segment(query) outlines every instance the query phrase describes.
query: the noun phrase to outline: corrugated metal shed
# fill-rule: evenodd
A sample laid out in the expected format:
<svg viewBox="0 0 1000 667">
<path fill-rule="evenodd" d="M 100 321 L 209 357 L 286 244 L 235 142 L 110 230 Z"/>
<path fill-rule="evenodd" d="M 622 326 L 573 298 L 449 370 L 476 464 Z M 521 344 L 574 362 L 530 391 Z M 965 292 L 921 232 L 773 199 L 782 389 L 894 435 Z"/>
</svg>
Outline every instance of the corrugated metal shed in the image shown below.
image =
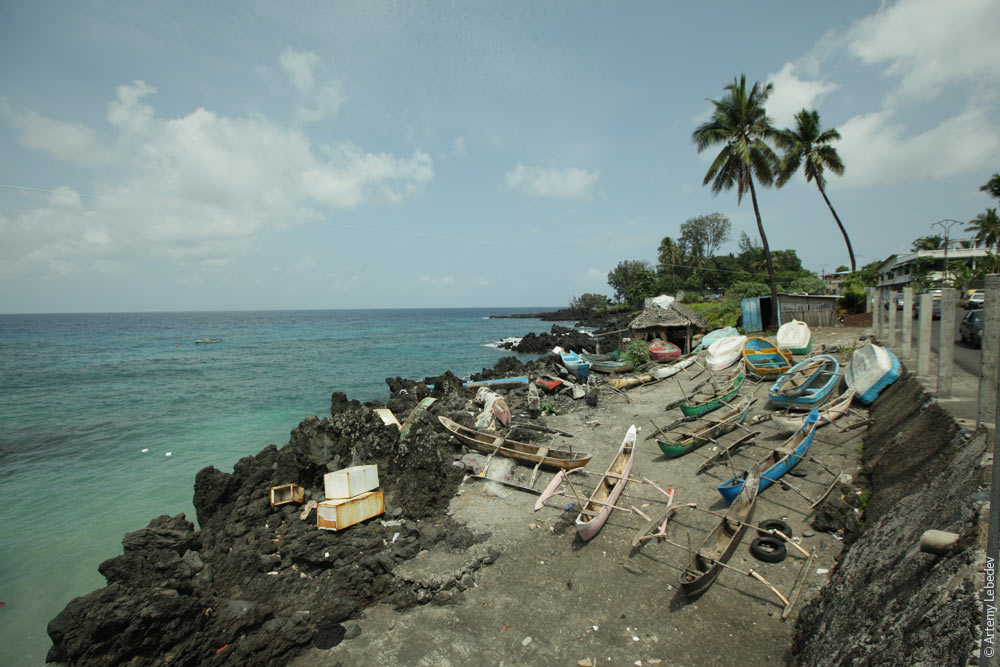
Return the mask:
<svg viewBox="0 0 1000 667">
<path fill-rule="evenodd" d="M 778 316 L 778 326 L 795 318 L 813 327 L 831 327 L 837 324 L 837 297 L 824 295 L 786 294 L 778 294 L 779 311 Z M 771 309 L 769 296 L 743 298 L 741 305 L 743 318 L 742 327 L 746 333 L 763 331 Z"/>
</svg>

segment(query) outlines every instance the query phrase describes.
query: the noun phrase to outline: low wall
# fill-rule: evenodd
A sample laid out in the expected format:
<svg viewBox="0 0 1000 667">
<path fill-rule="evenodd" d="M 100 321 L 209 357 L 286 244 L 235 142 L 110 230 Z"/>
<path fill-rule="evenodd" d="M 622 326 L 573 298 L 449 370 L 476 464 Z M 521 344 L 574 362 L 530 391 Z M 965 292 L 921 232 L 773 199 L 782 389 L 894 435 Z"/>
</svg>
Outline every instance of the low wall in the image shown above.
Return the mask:
<svg viewBox="0 0 1000 667">
<path fill-rule="evenodd" d="M 872 407 L 870 428 L 864 439 L 863 474 L 870 489 L 862 534 L 846 551 L 820 594 L 802 609 L 797 625 L 793 655 L 796 665 L 851 664 L 891 664 L 966 665 L 977 653 L 981 607 L 977 596 L 982 585 L 988 510 L 989 461 L 986 431 L 966 432 L 926 392 L 909 372 L 885 391 Z M 931 528 L 960 534 L 960 540 L 950 556 L 936 556 L 918 551 L 921 534 Z"/>
</svg>

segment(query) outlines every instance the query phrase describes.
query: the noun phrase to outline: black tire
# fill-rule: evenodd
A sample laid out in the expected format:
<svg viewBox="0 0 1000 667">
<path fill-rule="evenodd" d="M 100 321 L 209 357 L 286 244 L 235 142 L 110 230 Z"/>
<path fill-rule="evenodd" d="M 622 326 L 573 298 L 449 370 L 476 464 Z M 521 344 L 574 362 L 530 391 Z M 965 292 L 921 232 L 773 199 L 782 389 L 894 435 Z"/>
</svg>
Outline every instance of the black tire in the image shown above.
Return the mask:
<svg viewBox="0 0 1000 667">
<path fill-rule="evenodd" d="M 774 537 L 780 540 L 776 535 L 771 535 L 764 531 L 771 530 L 777 530 L 790 538 L 793 536 L 792 528 L 784 521 L 780 519 L 767 519 L 759 523 L 758 531 L 758 535 L 762 537 Z"/>
<path fill-rule="evenodd" d="M 751 543 L 749 549 L 752 556 L 761 561 L 769 563 L 779 563 L 783 561 L 787 554 L 787 549 L 783 541 L 775 537 L 767 536 L 755 538 Z"/>
</svg>

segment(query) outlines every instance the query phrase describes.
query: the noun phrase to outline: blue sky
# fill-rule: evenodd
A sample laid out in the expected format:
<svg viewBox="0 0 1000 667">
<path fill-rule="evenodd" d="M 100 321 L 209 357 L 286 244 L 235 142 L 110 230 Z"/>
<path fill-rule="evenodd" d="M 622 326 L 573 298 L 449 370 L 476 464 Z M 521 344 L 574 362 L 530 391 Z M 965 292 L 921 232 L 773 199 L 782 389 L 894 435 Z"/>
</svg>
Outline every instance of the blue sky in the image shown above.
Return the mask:
<svg viewBox="0 0 1000 667">
<path fill-rule="evenodd" d="M 736 75 L 775 83 L 767 109 L 778 127 L 789 126 L 798 108 L 817 108 L 824 125 L 840 130 L 844 177 L 830 176 L 829 192 L 863 264 L 904 249 L 941 219 L 969 220 L 995 203 L 977 189 L 1000 167 L 1000 12 L 986 0 L 816 3 L 366 2 L 113 3 L 40 1 L 0 3 L 0 312 L 26 312 L 560 305 L 585 292 L 611 293 L 606 276 L 622 259 L 656 260 L 657 245 L 690 217 L 718 211 L 731 217 L 734 243 L 742 230 L 757 238 L 752 206 L 700 185 L 714 150 L 698 155 L 690 135 Z M 760 206 L 772 249 L 794 248 L 811 271 L 849 263 L 842 238 L 815 187 L 798 177 L 780 190 L 760 190 Z"/>
</svg>

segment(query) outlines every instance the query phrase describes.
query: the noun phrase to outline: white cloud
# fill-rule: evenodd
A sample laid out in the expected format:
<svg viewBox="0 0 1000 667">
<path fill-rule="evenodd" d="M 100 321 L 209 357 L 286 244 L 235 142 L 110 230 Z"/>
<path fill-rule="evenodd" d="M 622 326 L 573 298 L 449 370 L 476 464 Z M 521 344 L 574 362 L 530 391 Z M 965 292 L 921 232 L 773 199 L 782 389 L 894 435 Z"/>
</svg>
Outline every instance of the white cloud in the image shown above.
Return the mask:
<svg viewBox="0 0 1000 667">
<path fill-rule="evenodd" d="M 884 66 L 884 76 L 900 79 L 898 87 L 891 94 L 906 100 L 925 100 L 941 93 L 945 85 L 957 81 L 971 82 L 986 90 L 1000 83 L 1000 41 L 996 37 L 1000 32 L 1000 15 L 994 0 L 954 0 L 950 2 L 935 0 L 907 0 L 891 5 L 884 5 L 873 15 L 857 22 L 845 36 L 847 50 L 867 64 Z"/>
<path fill-rule="evenodd" d="M 0 272 L 43 274 L 69 271 L 75 266 L 132 266 L 149 260 L 220 266 L 249 251 L 262 234 L 316 220 L 337 209 L 348 209 L 372 202 L 396 203 L 422 190 L 433 177 L 433 162 L 427 154 L 417 150 L 409 157 L 369 153 L 350 143 L 314 151 L 306 134 L 262 119 L 226 117 L 201 108 L 179 118 L 159 118 L 146 100 L 156 90 L 140 81 L 119 88 L 107 111 L 112 138 L 102 142 L 97 131 L 80 124 L 54 120 L 33 112 L 9 113 L 9 123 L 23 145 L 70 164 L 86 167 L 85 177 L 93 182 L 92 191 L 84 200 L 76 191 L 60 186 L 36 207 L 0 218 Z"/>
<path fill-rule="evenodd" d="M 607 276 L 607 272 L 593 267 L 589 267 L 584 277 L 588 280 L 605 280 Z"/>
<path fill-rule="evenodd" d="M 774 89 L 767 102 L 767 112 L 774 122 L 775 126 L 781 128 L 794 126 L 794 115 L 804 108 L 809 109 L 814 109 L 823 96 L 836 90 L 840 87 L 834 83 L 818 80 L 802 80 L 796 73 L 796 67 L 791 63 L 786 63 L 779 72 L 771 75 L 768 81 L 774 84 Z"/>
<path fill-rule="evenodd" d="M 579 198 L 587 195 L 599 176 L 599 172 L 592 172 L 578 168 L 572 168 L 560 169 L 529 166 L 519 163 L 516 167 L 509 171 L 505 176 L 507 186 L 525 193 L 543 197 L 564 198 Z"/>
<path fill-rule="evenodd" d="M 843 177 L 830 180 L 831 187 L 861 187 L 886 184 L 943 179 L 954 175 L 976 170 L 985 172 L 994 167 L 995 156 L 1000 149 L 1000 131 L 982 110 L 972 109 L 946 120 L 923 133 L 907 136 L 905 127 L 894 120 L 893 111 L 886 110 L 854 117 L 840 127 L 842 138 L 838 145 L 838 150 L 847 168 Z"/>
<path fill-rule="evenodd" d="M 299 105 L 296 110 L 297 119 L 306 122 L 314 122 L 328 115 L 336 113 L 345 100 L 339 83 L 326 72 L 322 59 L 315 52 L 299 52 L 289 47 L 279 57 L 279 65 L 297 94 Z"/>
<path fill-rule="evenodd" d="M 455 156 L 463 156 L 466 154 L 465 137 L 463 136 L 457 136 L 453 142 L 452 154 Z"/>
</svg>

